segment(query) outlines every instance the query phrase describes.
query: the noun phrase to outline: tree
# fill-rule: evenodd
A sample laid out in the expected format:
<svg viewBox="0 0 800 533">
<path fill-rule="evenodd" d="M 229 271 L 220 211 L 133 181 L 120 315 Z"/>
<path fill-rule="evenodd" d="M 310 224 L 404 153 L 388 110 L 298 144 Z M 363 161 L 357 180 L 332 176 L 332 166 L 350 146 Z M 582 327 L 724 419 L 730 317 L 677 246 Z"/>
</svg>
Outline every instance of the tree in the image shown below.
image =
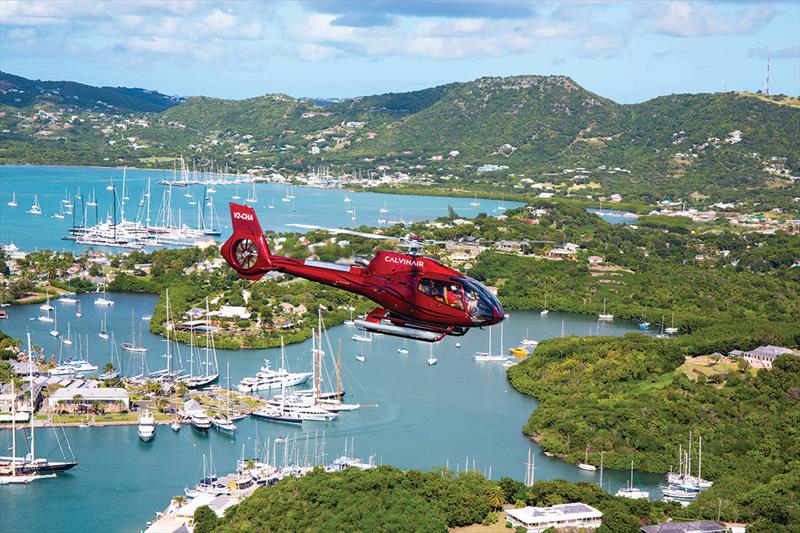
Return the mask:
<svg viewBox="0 0 800 533">
<path fill-rule="evenodd" d="M 219 520 L 217 516 L 214 512 L 208 505 L 203 505 L 205 506 L 198 507 L 193 516 L 194 524 L 194 533 L 212 533 L 216 527 Z"/>
<path fill-rule="evenodd" d="M 489 503 L 493 510 L 497 510 L 501 508 L 505 500 L 504 490 L 498 485 L 493 484 L 486 488 L 486 496 Z"/>
</svg>

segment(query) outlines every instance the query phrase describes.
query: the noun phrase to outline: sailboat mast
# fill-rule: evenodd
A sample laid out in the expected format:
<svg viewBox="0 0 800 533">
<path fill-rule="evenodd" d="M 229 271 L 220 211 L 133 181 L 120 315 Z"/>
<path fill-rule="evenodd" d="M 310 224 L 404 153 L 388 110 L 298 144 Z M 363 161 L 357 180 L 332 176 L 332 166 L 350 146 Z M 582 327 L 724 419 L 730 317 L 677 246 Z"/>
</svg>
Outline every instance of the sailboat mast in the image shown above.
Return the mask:
<svg viewBox="0 0 800 533">
<path fill-rule="evenodd" d="M 14 378 L 11 379 L 12 413 L 12 476 L 16 476 L 17 465 L 16 462 L 16 398 Z"/>
<path fill-rule="evenodd" d="M 340 337 L 339 341 L 338 350 L 337 374 L 337 399 L 341 399 L 341 350 L 342 342 Z"/>
<path fill-rule="evenodd" d="M 35 459 L 35 434 L 33 420 L 34 409 L 33 390 L 33 383 L 34 385 L 33 376 L 32 357 L 31 340 L 30 331 L 27 334 L 27 339 L 29 366 L 29 390 L 30 406 L 29 417 L 31 436 L 31 459 Z"/>
</svg>

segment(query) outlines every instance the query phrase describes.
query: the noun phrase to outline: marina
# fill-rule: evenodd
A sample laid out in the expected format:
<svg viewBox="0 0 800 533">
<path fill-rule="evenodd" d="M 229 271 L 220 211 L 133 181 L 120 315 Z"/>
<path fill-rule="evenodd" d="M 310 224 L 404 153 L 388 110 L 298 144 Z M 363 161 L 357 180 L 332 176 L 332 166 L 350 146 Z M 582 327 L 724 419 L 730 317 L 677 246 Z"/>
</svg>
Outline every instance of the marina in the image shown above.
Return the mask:
<svg viewBox="0 0 800 533">
<path fill-rule="evenodd" d="M 402 468 L 428 469 L 441 464 L 463 469 L 467 455 L 481 468 L 491 467 L 495 479 L 505 475 L 521 478 L 520 457 L 524 457 L 531 442 L 519 431 L 537 402 L 513 390 L 506 381 L 504 368 L 500 364 L 477 365 L 470 355 L 488 346 L 488 330 L 476 330 L 457 341 L 447 338 L 436 346 L 437 365 L 428 367 L 429 346 L 415 342 L 405 344 L 408 355 L 397 354 L 404 341 L 378 335 L 369 343 L 353 343 L 351 326 L 335 326 L 327 332 L 334 350 L 342 341 L 342 380 L 347 389 L 347 403 L 377 404 L 377 408 L 360 408 L 329 422 L 303 422 L 303 431 L 325 430 L 329 450 L 342 450 L 345 440 L 355 437 L 363 456 L 375 455 L 375 463 L 387 463 Z M 236 436 L 212 430 L 199 431 L 188 427 L 176 432 L 168 429 L 169 420 L 157 423 L 156 438 L 146 444 L 138 438 L 138 423 L 84 428 L 74 425 L 63 429 L 81 466 L 67 473 L 29 485 L 24 491 L 4 492 L 3 520 L 14 530 L 29 528 L 69 531 L 103 531 L 101 524 L 112 520 L 124 531 L 137 531 L 185 487 L 202 477 L 203 454 L 213 445 L 216 468 L 221 472 L 234 471 L 243 444 L 251 448 L 257 431 L 261 439 L 290 436 L 295 430 L 289 425 L 263 421 L 250 417 L 237 421 Z M 620 334 L 637 329 L 634 323 L 600 323 L 588 316 L 552 312 L 545 318 L 537 312 L 515 311 L 504 327 L 504 337 L 516 342 L 526 337 L 541 339 L 559 335 L 563 324 L 565 335 Z M 72 326 L 76 336 L 95 331 L 105 316 L 107 332 L 117 338 L 129 336 L 131 311 L 137 317 L 151 314 L 157 297 L 148 295 L 109 293 L 116 305 L 108 307 L 90 305 L 96 294 L 77 294 L 85 315 Z M 57 353 L 60 342 L 47 334 L 51 326 L 35 320 L 40 312 L 37 305 L 13 306 L 3 331 L 22 339 L 29 327 L 35 344 L 40 344 L 48 355 Z M 265 358 L 275 360 L 279 350 L 216 350 L 220 368 L 229 366 L 232 386 L 259 370 Z M 535 446 L 537 479 L 562 479 L 598 482 L 600 473 L 584 472 L 571 465 L 545 455 Z M 124 375 L 138 375 L 142 356 L 150 368 L 163 368 L 164 338 L 150 333 L 144 324 L 141 343 L 149 349 L 146 353 L 122 354 Z M 285 347 L 288 367 L 294 372 L 311 372 L 312 339 Z M 75 497 L 107 503 L 95 509 L 95 530 L 73 514 Z M 53 430 L 36 431 L 36 447 L 45 456 L 60 455 Z M 637 483 L 658 498 L 663 476 L 636 473 Z M 628 483 L 629 471 L 605 471 L 605 482 L 614 491 Z M 32 516 L 22 511 L 43 498 L 48 501 L 49 512 Z M 90 363 L 105 363 L 110 353 L 105 343 L 90 354 Z M 10 447 L 10 430 L 0 431 L 0 446 Z M 368 361 L 363 365 L 355 361 L 354 356 L 362 346 Z M 187 345 L 179 345 L 182 354 L 189 354 Z M 478 425 L 487 430 L 477 433 L 472 429 Z M 109 492 L 108 479 L 114 479 Z"/>
<path fill-rule="evenodd" d="M 216 192 L 210 192 L 209 185 L 168 186 L 157 183 L 172 177 L 172 171 L 89 167 L 0 165 L 0 203 L 16 202 L 21 206 L 38 204 L 40 217 L 11 208 L 0 209 L 0 242 L 28 251 L 39 249 L 68 250 L 83 250 L 90 241 L 96 247 L 120 250 L 157 246 L 171 247 L 192 245 L 197 240 L 218 238 L 229 230 L 227 219 L 228 203 L 247 190 L 248 204 L 255 208 L 266 230 L 282 232 L 299 231 L 289 224 L 313 224 L 331 227 L 351 227 L 355 225 L 379 225 L 378 220 L 413 222 L 447 215 L 449 205 L 461 216 L 472 217 L 482 212 L 499 214 L 500 200 L 483 200 L 480 206 L 471 206 L 471 199 L 348 191 L 344 189 L 325 189 L 311 186 L 287 188 L 285 184 L 264 182 L 245 184 L 228 183 L 212 185 Z M 74 206 L 72 214 L 55 220 L 49 216 L 61 212 L 65 186 Z M 180 191 L 191 191 L 197 200 L 195 206 Z M 359 213 L 355 221 L 346 206 L 352 206 Z M 504 201 L 503 206 L 509 208 L 520 206 L 518 202 Z M 271 198 L 289 198 L 288 202 L 270 202 Z M 385 206 L 391 213 L 381 213 Z M 65 235 L 76 240 L 64 240 Z"/>
</svg>

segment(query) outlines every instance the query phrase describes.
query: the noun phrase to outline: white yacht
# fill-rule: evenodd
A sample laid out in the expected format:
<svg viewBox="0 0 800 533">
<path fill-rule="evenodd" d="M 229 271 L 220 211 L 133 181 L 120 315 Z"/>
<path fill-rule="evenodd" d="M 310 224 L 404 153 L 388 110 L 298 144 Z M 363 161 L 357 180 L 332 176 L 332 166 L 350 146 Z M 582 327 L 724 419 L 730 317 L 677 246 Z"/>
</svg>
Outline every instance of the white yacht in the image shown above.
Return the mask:
<svg viewBox="0 0 800 533">
<path fill-rule="evenodd" d="M 12 191 L 12 200 L 6 203 L 10 207 L 17 207 L 16 196 L 16 195 L 15 191 Z"/>
<path fill-rule="evenodd" d="M 598 315 L 598 319 L 602 321 L 609 321 L 613 320 L 614 316 L 614 315 L 606 312 L 606 299 L 604 299 L 603 308 L 603 312 Z"/>
<path fill-rule="evenodd" d="M 191 412 L 190 417 L 190 423 L 194 429 L 200 432 L 207 432 L 212 425 L 211 421 L 205 411 L 201 410 Z"/>
<path fill-rule="evenodd" d="M 272 369 L 269 361 L 265 359 L 265 363 L 254 377 L 247 377 L 243 378 L 237 388 L 240 392 L 245 393 L 260 391 L 276 390 L 281 389 L 282 386 L 287 387 L 304 384 L 311 377 L 311 373 L 291 373 L 286 368 L 282 367 L 276 370 Z"/>
<path fill-rule="evenodd" d="M 94 304 L 100 306 L 104 306 L 106 307 L 114 305 L 114 301 L 107 298 L 108 294 L 104 286 L 102 293 L 102 295 L 94 300 Z M 98 288 L 97 292 L 101 292 Z"/>
<path fill-rule="evenodd" d="M 156 429 L 155 420 L 149 410 L 144 410 L 139 418 L 138 433 L 139 439 L 145 442 L 151 441 L 155 436 Z"/>
<path fill-rule="evenodd" d="M 359 342 L 372 342 L 373 338 L 371 333 L 368 335 L 364 335 L 357 333 L 352 336 L 352 340 Z"/>
</svg>

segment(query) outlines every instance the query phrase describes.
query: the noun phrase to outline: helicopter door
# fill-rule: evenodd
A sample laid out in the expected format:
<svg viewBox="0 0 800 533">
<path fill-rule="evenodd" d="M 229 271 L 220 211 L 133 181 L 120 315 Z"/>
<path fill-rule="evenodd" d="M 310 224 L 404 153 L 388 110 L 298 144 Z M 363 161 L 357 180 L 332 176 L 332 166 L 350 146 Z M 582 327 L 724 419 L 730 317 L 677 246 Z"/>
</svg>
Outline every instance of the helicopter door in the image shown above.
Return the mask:
<svg viewBox="0 0 800 533">
<path fill-rule="evenodd" d="M 417 290 L 426 296 L 440 303 L 460 311 L 465 311 L 463 292 L 460 283 L 450 280 L 442 280 L 427 278 L 422 278 L 418 283 Z"/>
</svg>

